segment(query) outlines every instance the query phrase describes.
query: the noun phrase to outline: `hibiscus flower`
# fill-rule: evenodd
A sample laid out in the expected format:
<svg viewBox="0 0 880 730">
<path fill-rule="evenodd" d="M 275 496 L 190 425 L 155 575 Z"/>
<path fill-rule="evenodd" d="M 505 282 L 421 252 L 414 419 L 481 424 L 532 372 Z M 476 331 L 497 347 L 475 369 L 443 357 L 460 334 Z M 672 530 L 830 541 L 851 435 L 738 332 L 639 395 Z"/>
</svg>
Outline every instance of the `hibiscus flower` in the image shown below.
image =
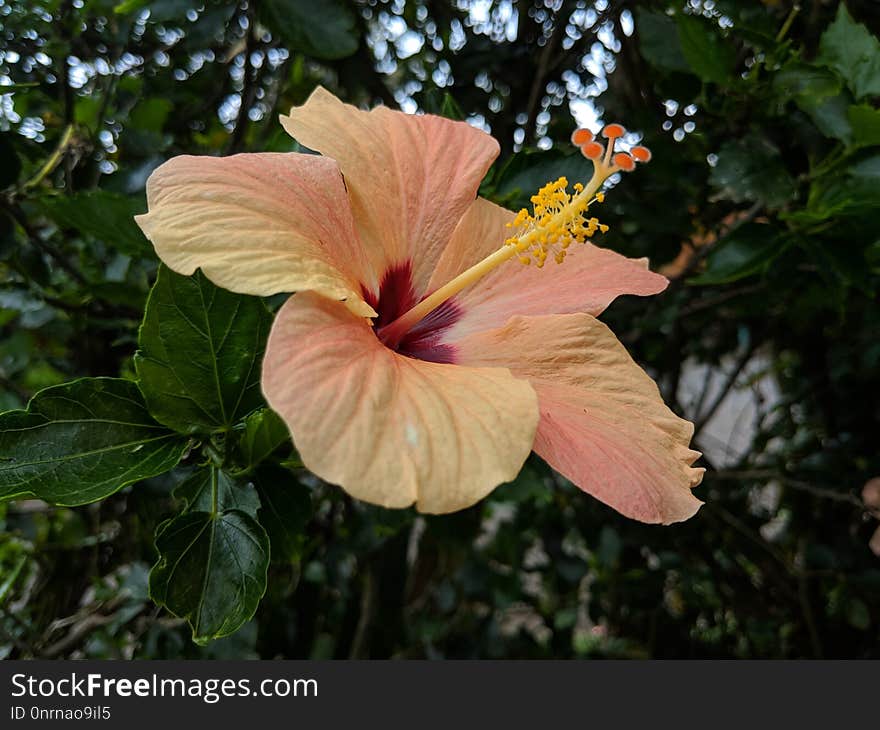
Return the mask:
<svg viewBox="0 0 880 730">
<path fill-rule="evenodd" d="M 632 519 L 668 523 L 691 517 L 701 504 L 691 493 L 704 471 L 691 466 L 700 454 L 688 447 L 694 428 L 665 407 L 656 386 L 597 317 L 619 294 L 652 295 L 666 288 L 667 279 L 650 271 L 645 260 L 632 260 L 587 242 L 591 235 L 606 228 L 587 213 L 608 175 L 650 158 L 646 148 L 614 151 L 622 126 L 607 125 L 604 143 L 579 129 L 572 139 L 594 163 L 595 176 L 569 193 L 565 178 L 549 183 L 533 197 L 534 209 L 516 214 L 476 196 L 479 184 L 500 150 L 494 139 L 467 124 L 429 115 L 408 115 L 382 107 L 365 112 L 343 103 L 321 87 L 280 121 L 299 143 L 322 154 L 248 153 L 223 158 L 179 156 L 160 166 L 147 181 L 148 213 L 137 219 L 165 265 L 187 276 L 198 268 L 218 285 L 239 293 L 264 296 L 296 291 L 278 311 L 266 346 L 261 383 L 267 400 L 287 424 L 304 465 L 316 475 L 367 502 L 399 508 L 415 505 L 421 512 L 446 513 L 468 507 L 517 474 L 532 450 L 577 486 Z M 548 256 L 563 265 L 543 265 Z"/>
</svg>

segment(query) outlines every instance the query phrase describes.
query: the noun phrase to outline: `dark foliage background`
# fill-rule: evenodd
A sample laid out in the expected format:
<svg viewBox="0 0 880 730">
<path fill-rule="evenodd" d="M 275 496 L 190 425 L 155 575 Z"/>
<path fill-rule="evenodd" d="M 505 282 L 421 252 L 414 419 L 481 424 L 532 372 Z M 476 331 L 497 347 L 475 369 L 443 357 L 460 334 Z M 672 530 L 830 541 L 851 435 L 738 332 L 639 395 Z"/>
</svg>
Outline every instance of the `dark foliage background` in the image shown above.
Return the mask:
<svg viewBox="0 0 880 730">
<path fill-rule="evenodd" d="M 518 479 L 470 510 L 440 519 L 364 506 L 302 472 L 288 446 L 269 440 L 270 460 L 244 478 L 242 510 L 255 509 L 254 483 L 273 554 L 266 592 L 253 619 L 227 638 L 195 645 L 188 624 L 149 599 L 147 579 L 159 523 L 200 500 L 200 459 L 230 446 L 213 438 L 190 444 L 181 466 L 83 507 L 65 508 L 27 497 L 0 506 L 0 657 L 752 657 L 880 657 L 880 536 L 868 547 L 880 517 L 880 487 L 863 487 L 880 473 L 880 305 L 876 296 L 880 264 L 880 5 L 870 0 L 663 1 L 482 0 L 434 1 L 292 0 L 0 0 L 0 374 L 0 407 L 20 410 L 38 390 L 84 376 L 136 377 L 132 356 L 158 261 L 130 217 L 145 210 L 144 181 L 155 166 L 172 155 L 296 149 L 276 118 L 321 83 L 351 102 L 463 117 L 492 131 L 504 150 L 482 192 L 513 208 L 551 177 L 588 178 L 588 164 L 568 149 L 574 119 L 623 121 L 655 151 L 654 161 L 610 194 L 603 217 L 613 227 L 604 244 L 630 255 L 645 255 L 673 281 L 667 293 L 649 300 L 621 299 L 604 317 L 660 384 L 672 408 L 695 421 L 708 472 L 698 494 L 707 505 L 688 523 L 662 529 L 627 521 L 531 460 Z M 244 463 L 273 423 L 254 423 Z M 171 586 L 155 584 L 153 597 L 172 608 Z"/>
</svg>

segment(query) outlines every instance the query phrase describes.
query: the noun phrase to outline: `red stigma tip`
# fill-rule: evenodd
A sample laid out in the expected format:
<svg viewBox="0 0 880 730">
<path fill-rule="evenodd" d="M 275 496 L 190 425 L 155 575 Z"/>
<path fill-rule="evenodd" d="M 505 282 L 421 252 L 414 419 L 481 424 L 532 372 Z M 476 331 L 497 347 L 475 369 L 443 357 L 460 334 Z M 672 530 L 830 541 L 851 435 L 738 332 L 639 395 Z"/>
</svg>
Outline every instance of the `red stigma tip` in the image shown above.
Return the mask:
<svg viewBox="0 0 880 730">
<path fill-rule="evenodd" d="M 622 170 L 627 172 L 632 171 L 635 167 L 635 162 L 632 157 L 625 153 L 618 153 L 613 156 L 613 161 L 616 166 Z"/>
<path fill-rule="evenodd" d="M 612 123 L 605 126 L 602 131 L 602 136 L 608 139 L 614 139 L 623 136 L 626 132 L 625 128 L 621 125 L 616 123 Z"/>
<path fill-rule="evenodd" d="M 652 156 L 651 151 L 647 147 L 641 146 L 634 146 L 629 154 L 638 162 L 642 162 L 646 163 L 650 161 Z"/>
<path fill-rule="evenodd" d="M 571 137 L 572 143 L 576 146 L 580 146 L 592 141 L 594 137 L 593 133 L 584 128 L 579 128 L 574 131 Z"/>
<path fill-rule="evenodd" d="M 588 142 L 580 147 L 583 155 L 589 159 L 598 159 L 604 154 L 604 146 L 597 142 Z"/>
</svg>

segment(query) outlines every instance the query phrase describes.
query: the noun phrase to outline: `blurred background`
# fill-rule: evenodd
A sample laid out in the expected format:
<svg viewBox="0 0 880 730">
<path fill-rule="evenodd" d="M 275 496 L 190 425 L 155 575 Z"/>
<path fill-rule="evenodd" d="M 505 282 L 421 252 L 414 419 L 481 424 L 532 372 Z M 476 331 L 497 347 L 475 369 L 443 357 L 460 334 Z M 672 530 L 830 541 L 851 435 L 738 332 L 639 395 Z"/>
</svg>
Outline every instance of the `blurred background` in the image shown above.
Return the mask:
<svg viewBox="0 0 880 730">
<path fill-rule="evenodd" d="M 574 127 L 620 121 L 654 151 L 654 160 L 609 195 L 602 216 L 612 229 L 600 243 L 631 256 L 645 256 L 673 282 L 660 297 L 619 299 L 603 317 L 658 382 L 670 407 L 694 422 L 707 473 L 696 494 L 707 503 L 693 520 L 667 528 L 632 523 L 574 488 L 533 457 L 518 478 L 469 511 L 438 518 L 365 506 L 297 471 L 306 495 L 285 559 L 271 565 L 267 592 L 254 619 L 231 637 L 196 647 L 184 622 L 157 608 L 146 596 L 154 529 L 172 510 L 174 475 L 142 482 L 94 505 L 67 510 L 29 499 L 0 506 L 0 657 L 30 657 L 789 658 L 880 658 L 880 222 L 880 4 L 871 0 L 664 0 L 641 2 L 566 0 L 260 0 L 0 0 L 0 410 L 20 408 L 38 389 L 85 375 L 131 376 L 137 331 L 158 260 L 130 217 L 145 210 L 144 181 L 156 166 L 172 155 L 296 150 L 276 120 L 320 83 L 350 102 L 460 118 L 496 136 L 503 150 L 481 193 L 514 209 L 549 179 L 586 180 L 591 166 L 567 144 Z"/>
</svg>

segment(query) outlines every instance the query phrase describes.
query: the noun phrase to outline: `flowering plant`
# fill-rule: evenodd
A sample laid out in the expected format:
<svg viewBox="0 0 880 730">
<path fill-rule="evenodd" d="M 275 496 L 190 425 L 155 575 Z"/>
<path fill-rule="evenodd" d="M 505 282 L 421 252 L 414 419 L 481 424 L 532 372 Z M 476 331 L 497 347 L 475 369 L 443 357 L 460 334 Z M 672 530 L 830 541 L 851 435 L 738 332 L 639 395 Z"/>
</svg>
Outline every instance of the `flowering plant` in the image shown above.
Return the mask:
<svg viewBox="0 0 880 730">
<path fill-rule="evenodd" d="M 155 170 L 147 185 L 149 211 L 137 221 L 169 268 L 189 276 L 199 269 L 218 285 L 240 293 L 263 296 L 294 292 L 275 317 L 262 368 L 262 389 L 269 403 L 287 424 L 305 467 L 360 499 L 388 507 L 416 506 L 421 512 L 442 513 L 467 508 L 498 485 L 514 478 L 532 449 L 581 488 L 636 520 L 670 523 L 691 516 L 700 504 L 689 491 L 701 480 L 702 470 L 691 466 L 699 454 L 688 447 L 692 426 L 667 410 L 655 386 L 597 317 L 617 295 L 653 295 L 665 289 L 666 279 L 649 271 L 645 260 L 631 260 L 587 242 L 606 226 L 587 213 L 608 177 L 651 158 L 645 147 L 614 151 L 625 130 L 615 123 L 604 127 L 605 147 L 582 129 L 572 139 L 594 163 L 594 177 L 569 189 L 565 177 L 548 184 L 532 197 L 533 209 L 513 214 L 476 195 L 477 187 L 499 151 L 494 139 L 468 125 L 434 116 L 412 116 L 382 108 L 360 112 L 319 87 L 305 104 L 281 119 L 284 126 L 300 143 L 323 154 L 242 154 L 226 158 L 176 157 Z M 549 255 L 563 268 L 541 271 Z"/>
</svg>

